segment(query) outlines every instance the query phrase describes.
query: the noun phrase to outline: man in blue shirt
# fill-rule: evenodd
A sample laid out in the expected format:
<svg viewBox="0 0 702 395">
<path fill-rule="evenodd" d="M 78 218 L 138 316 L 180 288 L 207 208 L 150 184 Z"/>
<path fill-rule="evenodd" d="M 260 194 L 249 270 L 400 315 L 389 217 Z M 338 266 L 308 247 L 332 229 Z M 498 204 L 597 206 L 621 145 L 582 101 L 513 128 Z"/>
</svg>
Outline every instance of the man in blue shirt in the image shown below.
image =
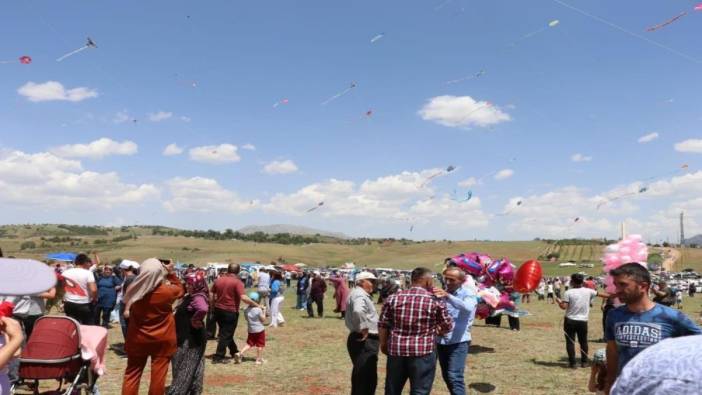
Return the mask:
<svg viewBox="0 0 702 395">
<path fill-rule="evenodd" d="M 449 390 L 451 395 L 465 395 L 464 369 L 471 339 L 470 329 L 474 320 L 477 303 L 475 295 L 467 289 L 462 287 L 466 277 L 465 273 L 457 267 L 450 267 L 442 272 L 446 290 L 434 288 L 434 295 L 446 302 L 448 312 L 454 322 L 453 329 L 444 335 L 437 338 L 438 357 L 442 372 L 442 376 Z"/>
<path fill-rule="evenodd" d="M 649 291 L 651 280 L 648 270 L 638 263 L 627 263 L 610 272 L 613 277 L 616 288 L 616 295 L 625 305 L 610 311 L 607 315 L 605 337 L 607 344 L 607 384 L 605 388 L 607 394 L 622 368 L 636 355 L 648 347 L 654 345 L 667 338 L 702 334 L 702 330 L 680 311 L 653 302 L 649 297 Z"/>
</svg>

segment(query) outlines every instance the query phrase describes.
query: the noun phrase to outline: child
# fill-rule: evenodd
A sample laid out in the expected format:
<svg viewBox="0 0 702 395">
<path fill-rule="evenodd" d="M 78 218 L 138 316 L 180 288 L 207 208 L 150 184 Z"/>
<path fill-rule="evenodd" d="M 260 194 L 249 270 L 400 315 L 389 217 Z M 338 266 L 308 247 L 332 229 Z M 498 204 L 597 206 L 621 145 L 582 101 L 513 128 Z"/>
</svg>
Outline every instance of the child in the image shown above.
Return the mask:
<svg viewBox="0 0 702 395">
<path fill-rule="evenodd" d="M 593 363 L 591 367 L 591 374 L 590 379 L 588 385 L 588 389 L 590 392 L 594 392 L 598 395 L 604 395 L 604 390 L 607 370 L 606 367 L 606 349 L 598 349 L 593 356 Z"/>
<path fill-rule="evenodd" d="M 256 307 L 249 305 L 245 310 L 245 317 L 248 325 L 248 334 L 247 343 L 240 352 L 235 355 L 235 362 L 239 364 L 242 360 L 245 352 L 252 348 L 256 347 L 256 366 L 265 363 L 263 356 L 263 351 L 265 347 L 265 328 L 264 324 L 266 315 L 265 306 Z M 260 299 L 260 295 L 256 292 L 250 292 L 248 296 L 252 300 L 258 303 Z"/>
<path fill-rule="evenodd" d="M 683 298 L 683 294 L 681 289 L 677 289 L 676 294 L 675 292 L 677 308 L 680 309 L 682 309 Z"/>
</svg>

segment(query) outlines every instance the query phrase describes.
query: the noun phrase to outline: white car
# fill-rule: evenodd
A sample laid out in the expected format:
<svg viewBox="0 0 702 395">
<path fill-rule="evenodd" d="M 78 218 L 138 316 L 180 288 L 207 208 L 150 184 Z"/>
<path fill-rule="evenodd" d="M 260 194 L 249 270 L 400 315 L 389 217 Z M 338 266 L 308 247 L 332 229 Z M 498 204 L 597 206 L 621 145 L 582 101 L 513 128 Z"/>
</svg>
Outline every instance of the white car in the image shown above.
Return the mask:
<svg viewBox="0 0 702 395">
<path fill-rule="evenodd" d="M 577 266 L 577 264 L 572 262 L 564 262 L 559 264 L 559 267 L 573 267 Z"/>
</svg>

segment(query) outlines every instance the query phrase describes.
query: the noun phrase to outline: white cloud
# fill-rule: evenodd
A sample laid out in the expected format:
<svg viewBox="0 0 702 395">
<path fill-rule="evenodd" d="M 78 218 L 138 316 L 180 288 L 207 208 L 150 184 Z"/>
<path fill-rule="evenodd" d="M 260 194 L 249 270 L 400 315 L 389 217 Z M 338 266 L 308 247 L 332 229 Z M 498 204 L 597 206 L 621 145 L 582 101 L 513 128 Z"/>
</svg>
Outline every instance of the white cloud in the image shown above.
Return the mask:
<svg viewBox="0 0 702 395">
<path fill-rule="evenodd" d="M 180 120 L 187 123 L 191 122 L 192 119 L 190 117 L 184 116 L 179 116 Z"/>
<path fill-rule="evenodd" d="M 681 142 L 676 143 L 674 147 L 676 151 L 690 153 L 702 153 L 702 139 L 689 139 Z"/>
<path fill-rule="evenodd" d="M 138 147 L 136 143 L 126 140 L 120 143 L 108 138 L 101 138 L 88 144 L 82 144 L 64 145 L 51 149 L 52 153 L 58 156 L 63 157 L 88 158 L 97 159 L 113 155 L 132 155 L 137 153 Z"/>
<path fill-rule="evenodd" d="M 180 155 L 184 150 L 176 144 L 174 143 L 173 143 L 166 146 L 162 154 L 165 156 L 171 156 Z"/>
<path fill-rule="evenodd" d="M 256 149 L 256 148 L 253 144 L 247 143 L 248 144 L 244 144 L 241 148 L 245 150 L 255 151 Z"/>
<path fill-rule="evenodd" d="M 470 177 L 466 179 L 459 182 L 458 185 L 459 186 L 463 188 L 468 188 L 472 186 L 477 185 L 478 181 L 475 177 Z"/>
<path fill-rule="evenodd" d="M 592 158 L 591 156 L 587 156 L 580 153 L 576 153 L 571 156 L 571 161 L 576 162 L 588 162 L 592 160 Z"/>
<path fill-rule="evenodd" d="M 272 175 L 277 174 L 287 174 L 297 172 L 298 168 L 296 164 L 291 160 L 286 160 L 282 161 L 273 161 L 265 165 L 262 172 Z"/>
<path fill-rule="evenodd" d="M 118 205 L 134 204 L 158 198 L 159 190 L 152 184 L 137 185 L 123 183 L 116 172 L 100 173 L 84 170 L 79 161 L 61 158 L 50 153 L 29 154 L 19 151 L 0 152 L 0 188 L 4 191 L 0 196 L 0 201 L 15 207 L 41 207 L 52 209 L 59 207 L 82 209 L 86 207 L 99 207 L 108 208 Z"/>
<path fill-rule="evenodd" d="M 253 209 L 258 206 L 258 201 L 245 201 L 239 198 L 235 192 L 225 189 L 214 179 L 200 177 L 186 178 L 177 177 L 170 180 L 167 183 L 170 193 L 170 199 L 164 202 L 164 208 L 171 212 L 189 211 L 194 212 L 217 212 L 242 213 Z"/>
<path fill-rule="evenodd" d="M 494 179 L 497 180 L 504 180 L 509 178 L 513 176 L 515 172 L 511 169 L 502 169 L 495 174 Z"/>
<path fill-rule="evenodd" d="M 117 112 L 114 117 L 113 120 L 114 123 L 119 124 L 127 122 L 133 120 L 133 119 L 126 110 L 122 110 L 122 111 Z"/>
<path fill-rule="evenodd" d="M 191 160 L 204 163 L 219 164 L 237 162 L 241 159 L 239 155 L 237 146 L 230 144 L 221 144 L 219 145 L 214 145 L 195 147 L 189 150 L 189 156 Z"/>
<path fill-rule="evenodd" d="M 637 140 L 639 144 L 640 143 L 648 143 L 652 141 L 657 139 L 659 136 L 660 135 L 656 132 L 653 132 L 642 136 Z"/>
<path fill-rule="evenodd" d="M 149 120 L 152 122 L 158 122 L 169 119 L 173 116 L 172 112 L 159 111 L 155 113 L 150 113 L 147 115 Z"/>
<path fill-rule="evenodd" d="M 510 115 L 501 111 L 499 108 L 489 102 L 483 101 L 477 101 L 469 96 L 461 96 L 461 97 L 445 95 L 432 98 L 419 111 L 419 115 L 425 120 L 432 121 L 447 127 L 465 127 L 476 126 L 483 127 L 493 125 L 511 120 Z"/>
<path fill-rule="evenodd" d="M 55 101 L 62 101 L 79 102 L 86 99 L 98 97 L 97 91 L 90 88 L 80 87 L 69 89 L 65 89 L 61 83 L 56 81 L 49 81 L 37 84 L 31 81 L 17 89 L 18 94 L 25 97 L 30 101 L 34 102 Z"/>
</svg>

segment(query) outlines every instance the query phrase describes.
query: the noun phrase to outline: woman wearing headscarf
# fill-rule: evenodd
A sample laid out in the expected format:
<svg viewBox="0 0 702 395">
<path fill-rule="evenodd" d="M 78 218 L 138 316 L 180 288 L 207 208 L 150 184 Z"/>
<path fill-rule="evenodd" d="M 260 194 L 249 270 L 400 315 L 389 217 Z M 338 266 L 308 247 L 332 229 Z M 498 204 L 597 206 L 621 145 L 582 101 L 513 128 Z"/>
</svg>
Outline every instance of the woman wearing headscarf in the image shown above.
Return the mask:
<svg viewBox="0 0 702 395">
<path fill-rule="evenodd" d="M 172 381 L 168 395 L 198 395 L 202 393 L 203 389 L 204 370 L 205 366 L 204 358 L 206 346 L 206 332 L 203 321 L 209 309 L 208 301 L 209 295 L 205 271 L 199 270 L 186 274 L 185 278 L 187 294 L 176 310 L 175 317 L 178 348 L 172 360 Z"/>
<path fill-rule="evenodd" d="M 110 315 L 116 304 L 117 298 L 117 294 L 121 286 L 122 280 L 113 274 L 113 269 L 106 264 L 102 269 L 96 283 L 98 292 L 98 296 L 94 321 L 96 325 L 101 323 L 102 327 L 109 328 L 110 319 Z M 100 317 L 102 317 L 102 321 L 100 321 Z"/>
<path fill-rule="evenodd" d="M 334 275 L 329 278 L 329 280 L 335 288 L 334 296 L 336 300 L 336 307 L 334 311 L 341 314 L 340 318 L 344 318 L 346 309 L 347 301 L 349 294 L 349 290 L 346 281 L 342 275 Z"/>
<path fill-rule="evenodd" d="M 173 303 L 184 295 L 185 289 L 174 272 L 173 262 L 165 264 L 153 257 L 142 263 L 140 273 L 131 284 L 124 297 L 125 309 L 124 316 L 129 319 L 125 350 L 128 358 L 122 388 L 122 395 L 138 395 L 140 379 L 148 358 L 151 357 L 151 378 L 148 395 L 162 395 L 165 391 L 165 382 L 171 357 L 175 354 L 177 345 L 175 320 L 172 313 Z"/>
</svg>

